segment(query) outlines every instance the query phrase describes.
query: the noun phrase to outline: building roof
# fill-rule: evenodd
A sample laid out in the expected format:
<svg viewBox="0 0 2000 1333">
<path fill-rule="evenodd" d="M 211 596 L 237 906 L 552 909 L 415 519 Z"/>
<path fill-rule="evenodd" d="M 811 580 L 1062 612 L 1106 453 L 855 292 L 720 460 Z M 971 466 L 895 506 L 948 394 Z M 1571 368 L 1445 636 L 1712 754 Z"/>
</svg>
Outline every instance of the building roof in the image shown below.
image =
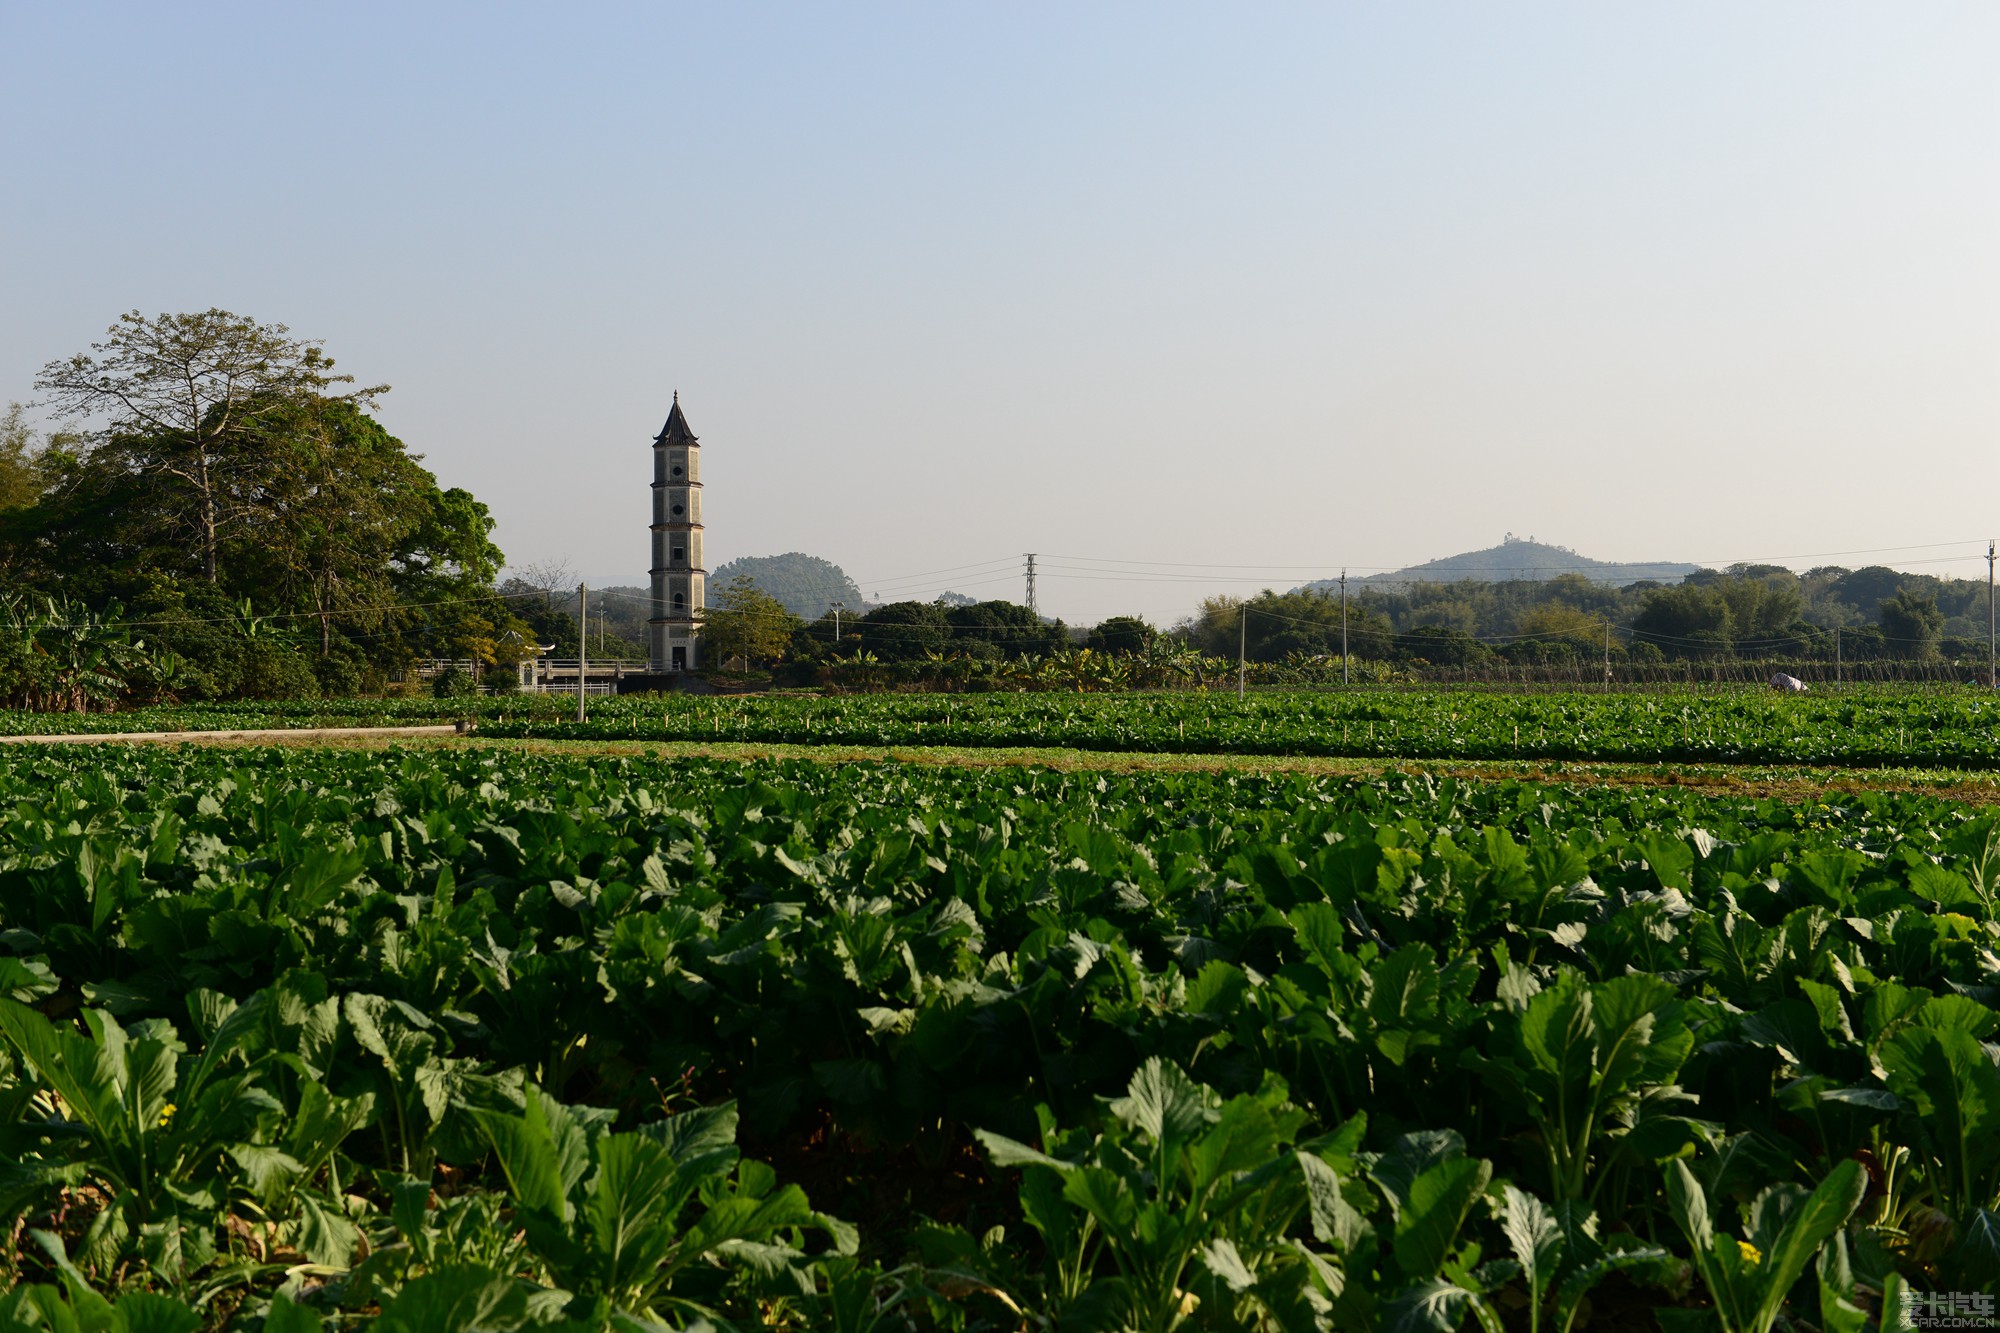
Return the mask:
<svg viewBox="0 0 2000 1333">
<path fill-rule="evenodd" d="M 655 439 L 655 444 L 671 445 L 676 444 L 698 445 L 698 440 L 689 426 L 679 404 L 677 390 L 670 413 L 660 433 Z"/>
</svg>

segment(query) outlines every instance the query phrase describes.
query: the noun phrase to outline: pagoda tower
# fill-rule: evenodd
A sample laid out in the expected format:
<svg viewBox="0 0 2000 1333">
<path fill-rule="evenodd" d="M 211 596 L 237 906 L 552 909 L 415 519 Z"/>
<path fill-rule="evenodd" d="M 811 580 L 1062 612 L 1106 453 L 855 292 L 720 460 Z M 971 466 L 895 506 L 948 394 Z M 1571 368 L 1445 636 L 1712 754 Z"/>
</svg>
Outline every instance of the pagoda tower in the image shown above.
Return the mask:
<svg viewBox="0 0 2000 1333">
<path fill-rule="evenodd" d="M 676 672 L 700 669 L 699 619 L 706 602 L 698 442 L 681 410 L 676 391 L 668 419 L 653 443 L 654 459 L 651 584 L 652 617 L 649 622 L 649 653 L 653 671 Z"/>
</svg>

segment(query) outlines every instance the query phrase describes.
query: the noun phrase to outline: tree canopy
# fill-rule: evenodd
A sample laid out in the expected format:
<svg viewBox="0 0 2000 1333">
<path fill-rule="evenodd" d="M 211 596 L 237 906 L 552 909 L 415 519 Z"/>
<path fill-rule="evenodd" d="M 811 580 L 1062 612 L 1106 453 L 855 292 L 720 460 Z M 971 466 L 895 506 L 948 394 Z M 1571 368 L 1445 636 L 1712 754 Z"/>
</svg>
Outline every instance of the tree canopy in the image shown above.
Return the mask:
<svg viewBox="0 0 2000 1333">
<path fill-rule="evenodd" d="M 387 388 L 352 389 L 316 341 L 292 338 L 285 327 L 211 309 L 196 315 L 124 316 L 91 351 L 48 364 L 37 381 L 46 408 L 76 429 L 34 445 L 20 411 L 0 422 L 0 567 L 12 587 L 99 610 L 115 605 L 148 627 L 144 639 L 187 660 L 188 692 L 199 698 L 341 690 L 419 655 L 503 660 L 509 643 L 532 637 L 493 592 L 501 562 L 488 509 L 466 490 L 446 487 L 366 410 Z"/>
<path fill-rule="evenodd" d="M 35 447 L 35 432 L 27 422 L 22 404 L 10 403 L 6 414 L 0 418 L 0 511 L 22 508 L 32 503 L 40 495 L 41 485 Z"/>
<path fill-rule="evenodd" d="M 908 660 L 943 651 L 952 638 L 946 607 L 932 602 L 900 601 L 873 608 L 856 626 L 866 650 L 886 661 Z"/>
<path fill-rule="evenodd" d="M 353 375 L 336 375 L 320 341 L 293 339 L 283 324 L 266 324 L 214 308 L 204 312 L 145 317 L 135 310 L 123 316 L 91 350 L 46 364 L 35 385 L 59 419 L 98 423 L 92 450 L 151 482 L 156 514 L 191 539 L 208 582 L 219 582 L 221 544 L 232 531 L 256 514 L 255 496 L 278 477 L 273 450 L 257 447 L 257 437 L 270 438 L 269 417 L 293 411 L 306 401 L 342 401 L 365 406 L 388 389 L 384 385 L 336 392 L 334 387 L 354 383 Z"/>
<path fill-rule="evenodd" d="M 1157 631 L 1143 618 L 1135 616 L 1113 616 L 1101 622 L 1090 631 L 1086 642 L 1088 647 L 1100 652 L 1121 653 L 1141 653 L 1157 638 Z"/>
<path fill-rule="evenodd" d="M 1343 613 L 1339 596 L 1304 590 L 1280 593 L 1267 589 L 1246 600 L 1224 595 L 1203 600 L 1196 616 L 1177 631 L 1203 651 L 1219 657 L 1236 657 L 1240 648 L 1250 661 L 1276 662 L 1294 656 L 1314 657 L 1337 656 L 1342 652 Z M 1345 613 L 1347 652 L 1357 657 L 1388 657 L 1393 651 L 1393 631 L 1384 614 L 1351 599 Z"/>
<path fill-rule="evenodd" d="M 1944 620 L 1935 599 L 1907 586 L 1879 602 L 1878 615 L 1883 636 L 1890 655 L 1926 661 L 1937 656 Z"/>
<path fill-rule="evenodd" d="M 701 631 L 707 663 L 712 668 L 739 657 L 751 665 L 773 662 L 782 657 L 804 622 L 748 576 L 738 575 L 717 588 L 703 617 Z"/>
</svg>

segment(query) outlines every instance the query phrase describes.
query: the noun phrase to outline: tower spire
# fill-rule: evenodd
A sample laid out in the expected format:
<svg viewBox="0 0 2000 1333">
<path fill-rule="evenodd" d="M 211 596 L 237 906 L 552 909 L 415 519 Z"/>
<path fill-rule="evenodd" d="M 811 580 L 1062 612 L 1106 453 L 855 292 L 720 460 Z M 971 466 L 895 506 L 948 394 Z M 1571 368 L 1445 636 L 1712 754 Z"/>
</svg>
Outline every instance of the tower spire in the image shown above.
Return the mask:
<svg viewBox="0 0 2000 1333">
<path fill-rule="evenodd" d="M 684 414 L 675 389 L 668 418 L 653 442 L 654 457 L 651 589 L 652 615 L 649 621 L 649 654 L 654 671 L 675 672 L 700 669 L 700 619 L 705 603 L 699 443 Z"/>
</svg>

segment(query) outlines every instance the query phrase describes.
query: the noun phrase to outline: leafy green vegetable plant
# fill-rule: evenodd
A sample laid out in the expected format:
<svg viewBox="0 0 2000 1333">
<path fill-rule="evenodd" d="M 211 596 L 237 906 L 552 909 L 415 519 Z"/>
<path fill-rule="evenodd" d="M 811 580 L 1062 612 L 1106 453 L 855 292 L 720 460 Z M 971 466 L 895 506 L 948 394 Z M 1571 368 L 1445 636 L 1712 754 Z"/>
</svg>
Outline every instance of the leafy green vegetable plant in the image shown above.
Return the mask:
<svg viewBox="0 0 2000 1333">
<path fill-rule="evenodd" d="M 262 1123 L 281 1108 L 262 1083 L 263 1056 L 252 1052 L 261 1024 L 261 998 L 239 1006 L 199 993 L 191 1002 L 216 1004 L 224 1013 L 199 1057 L 183 1062 L 187 1049 L 175 1028 L 164 1020 L 144 1020 L 127 1029 L 105 1010 L 85 1011 L 88 1036 L 55 1025 L 35 1011 L 12 1000 L 0 1000 L 0 1030 L 46 1087 L 60 1099 L 61 1118 L 48 1121 L 47 1134 L 75 1139 L 77 1171 L 109 1192 L 112 1202 L 95 1216 L 83 1248 L 88 1260 L 108 1268 L 132 1246 L 154 1272 L 178 1286 L 216 1256 L 213 1222 L 231 1187 L 233 1158 L 267 1159 Z"/>
<path fill-rule="evenodd" d="M 1843 1161 L 1809 1194 L 1797 1186 L 1774 1186 L 1761 1193 L 1750 1207 L 1748 1225 L 1742 1239 L 1716 1231 L 1702 1184 L 1683 1161 L 1676 1159 L 1668 1167 L 1666 1193 L 1675 1219 L 1690 1246 L 1693 1266 L 1714 1302 L 1714 1312 L 1725 1333 L 1769 1333 L 1781 1315 L 1788 1294 L 1821 1249 L 1840 1232 L 1862 1200 L 1867 1181 L 1858 1162 Z"/>
<path fill-rule="evenodd" d="M 1280 1084 L 1227 1100 L 1156 1058 L 1135 1072 L 1124 1096 L 1109 1103 L 1102 1133 L 1061 1132 L 1045 1124 L 1045 1151 L 982 1129 L 977 1136 L 996 1165 L 1022 1169 L 1021 1209 L 1048 1245 L 1065 1328 L 1166 1332 L 1193 1321 L 1210 1324 L 1203 1308 L 1223 1307 L 1248 1328 L 1302 1328 L 1322 1325 L 1344 1281 L 1333 1257 L 1290 1234 L 1294 1220 L 1308 1214 L 1315 1241 L 1337 1249 L 1358 1243 L 1368 1227 L 1351 1196 L 1366 1189 L 1350 1173 L 1362 1123 L 1357 1120 L 1327 1142 L 1294 1146 L 1304 1117 L 1286 1104 Z"/>
<path fill-rule="evenodd" d="M 670 1312 L 711 1317 L 712 1282 L 695 1282 L 696 1294 L 688 1295 L 690 1276 L 713 1277 L 717 1263 L 771 1281 L 795 1295 L 814 1290 L 801 1235 L 808 1229 L 825 1232 L 838 1252 L 851 1255 L 857 1242 L 852 1229 L 813 1210 L 797 1185 L 778 1186 L 768 1166 L 741 1159 L 734 1144 L 738 1117 L 732 1105 L 681 1113 L 632 1133 L 611 1133 L 605 1113 L 563 1106 L 534 1088 L 521 1115 L 479 1114 L 510 1186 L 517 1222 L 555 1287 L 575 1293 L 571 1312 L 603 1318 L 616 1311 L 656 1321 Z"/>
<path fill-rule="evenodd" d="M 1604 1158 L 1650 1116 L 1671 1115 L 1686 1100 L 1674 1080 L 1694 1048 L 1694 1036 L 1674 985 L 1654 976 L 1630 975 L 1591 985 L 1575 969 L 1563 967 L 1552 984 L 1524 1001 L 1505 1006 L 1491 1054 L 1479 1064 L 1493 1086 L 1524 1111 L 1539 1136 L 1546 1162 L 1549 1190 L 1559 1204 L 1593 1199 L 1602 1182 Z"/>
<path fill-rule="evenodd" d="M 1528 1333 L 1539 1333 L 1545 1326 L 1557 1333 L 1569 1333 L 1591 1288 L 1614 1272 L 1625 1270 L 1656 1277 L 1664 1274 L 1672 1261 L 1668 1251 L 1631 1238 L 1613 1247 L 1599 1238 L 1597 1217 L 1572 1200 L 1552 1209 L 1535 1197 L 1509 1184 L 1502 1185 L 1501 1226 L 1514 1252 L 1529 1299 Z"/>
</svg>

